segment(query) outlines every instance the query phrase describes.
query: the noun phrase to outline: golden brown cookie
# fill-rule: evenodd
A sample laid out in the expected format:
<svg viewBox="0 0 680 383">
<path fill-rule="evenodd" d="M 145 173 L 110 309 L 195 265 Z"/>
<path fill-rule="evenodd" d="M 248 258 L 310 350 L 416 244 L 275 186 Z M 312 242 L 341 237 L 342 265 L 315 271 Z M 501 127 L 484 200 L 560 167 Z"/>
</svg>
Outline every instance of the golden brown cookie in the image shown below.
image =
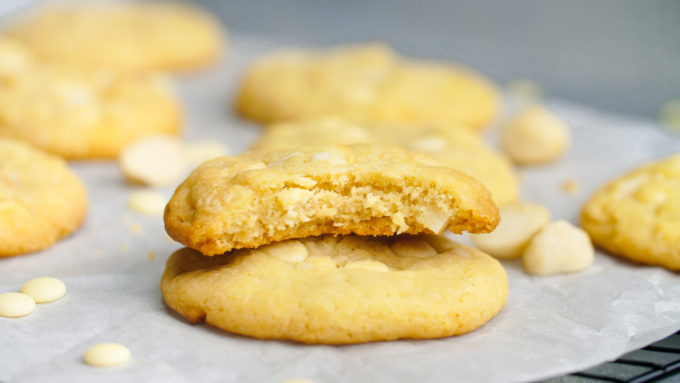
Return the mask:
<svg viewBox="0 0 680 383">
<path fill-rule="evenodd" d="M 665 159 L 644 165 L 621 177 L 614 180 L 597 191 L 584 207 L 581 213 L 581 225 L 588 233 L 595 244 L 612 253 L 642 263 L 661 266 L 674 270 L 680 270 L 680 155 L 676 154 Z"/>
<path fill-rule="evenodd" d="M 461 245 L 439 236 L 407 236 L 372 238 L 349 235 L 312 237 L 275 243 L 256 249 L 239 250 L 213 257 L 207 257 L 192 249 L 184 248 L 174 253 L 168 260 L 161 284 L 164 299 L 170 307 L 192 322 L 202 321 L 231 332 L 265 339 L 288 339 L 306 343 L 343 344 L 409 338 L 415 339 L 445 337 L 469 332 L 484 324 L 502 309 L 507 299 L 508 287 L 506 274 L 499 262 L 478 250 Z"/>
<path fill-rule="evenodd" d="M 427 154 L 444 165 L 469 175 L 484 184 L 492 194 L 495 202 L 500 205 L 514 202 L 518 197 L 518 180 L 512 164 L 506 156 L 493 150 L 475 133 L 465 129 L 446 127 L 438 127 L 433 125 L 417 126 L 398 124 L 353 124 L 336 117 L 322 118 L 291 122 L 277 123 L 267 127 L 253 148 L 265 150 L 282 149 L 308 145 L 331 144 L 352 144 L 378 142 L 385 142 L 397 144 L 412 150 Z"/>
<path fill-rule="evenodd" d="M 253 151 L 236 157 L 223 157 L 207 162 L 198 168 L 178 187 L 165 212 L 165 228 L 172 238 L 207 255 L 219 254 L 234 248 L 253 247 L 287 239 L 326 234 L 391 235 L 398 233 L 441 233 L 447 228 L 456 233 L 466 230 L 474 233 L 491 231 L 498 224 L 498 210 L 486 188 L 475 180 L 450 168 L 443 167 L 425 155 L 410 152 L 398 146 L 389 144 L 366 144 L 351 146 L 336 145 L 314 146 L 270 152 Z"/>
<path fill-rule="evenodd" d="M 152 74 L 124 74 L 102 69 L 92 70 L 60 65 L 45 64 L 36 59 L 20 44 L 10 39 L 0 37 L 0 137 L 9 137 L 24 140 L 46 151 L 68 158 L 78 159 L 89 158 L 113 158 L 127 144 L 145 136 L 164 133 L 178 133 L 181 122 L 181 111 L 168 77 Z"/>
<path fill-rule="evenodd" d="M 54 6 L 40 10 L 10 27 L 6 33 L 28 45 L 41 59 L 67 64 L 94 68 L 105 67 L 117 70 L 188 70 L 204 67 L 216 62 L 221 50 L 223 32 L 217 21 L 211 15 L 189 4 L 174 3 L 134 2 L 125 3 L 111 2 L 88 4 L 82 3 Z"/>
<path fill-rule="evenodd" d="M 268 55 L 255 62 L 246 75 L 238 96 L 236 107 L 243 116 L 262 122 L 274 122 L 319 117 L 331 114 L 343 117 L 352 121 L 417 124 L 437 124 L 450 127 L 465 126 L 481 128 L 493 118 L 499 108 L 496 88 L 490 81 L 472 70 L 450 63 L 440 63 L 410 60 L 399 57 L 386 45 L 376 44 L 364 44 L 338 47 L 322 51 L 283 50 Z"/>
<path fill-rule="evenodd" d="M 58 240 L 68 235 L 80 226 L 87 210 L 88 200 L 85 188 L 79 178 L 68 169 L 66 162 L 59 158 L 43 152 L 19 141 L 0 138 L 0 257 L 16 255 L 45 249 Z"/>
</svg>

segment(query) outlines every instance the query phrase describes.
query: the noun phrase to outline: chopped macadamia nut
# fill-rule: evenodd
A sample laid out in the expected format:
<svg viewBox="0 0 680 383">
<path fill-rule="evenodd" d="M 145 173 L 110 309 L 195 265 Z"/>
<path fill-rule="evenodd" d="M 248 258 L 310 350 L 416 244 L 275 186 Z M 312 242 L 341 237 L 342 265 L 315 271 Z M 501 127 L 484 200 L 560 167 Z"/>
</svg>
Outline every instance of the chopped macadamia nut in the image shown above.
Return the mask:
<svg viewBox="0 0 680 383">
<path fill-rule="evenodd" d="M 505 128 L 502 134 L 502 144 L 503 148 L 513 161 L 522 165 L 530 165 L 550 163 L 558 159 L 564 154 L 570 143 L 570 131 L 565 122 L 542 107 L 535 106 L 526 109 L 511 120 Z"/>
<path fill-rule="evenodd" d="M 586 232 L 564 220 L 560 220 L 551 223 L 546 226 L 532 239 L 523 256 L 523 265 L 526 273 L 537 275 L 547 275 L 580 271 L 586 269 L 594 262 L 594 249 L 590 239 Z"/>
<path fill-rule="evenodd" d="M 549 223 L 550 219 L 550 212 L 543 206 L 538 204 L 526 203 L 516 203 L 508 205 L 502 206 L 498 209 L 502 220 L 493 232 L 486 234 L 477 234 L 471 235 L 472 242 L 481 250 L 497 258 L 504 259 L 516 258 L 520 257 L 528 245 L 532 237 L 543 227 Z"/>
<path fill-rule="evenodd" d="M 119 163 L 125 178 L 134 183 L 152 186 L 165 186 L 177 183 L 185 174 L 189 166 L 186 149 L 182 142 L 175 138 L 164 136 L 157 136 L 139 140 L 126 147 L 122 152 L 119 158 Z"/>
</svg>

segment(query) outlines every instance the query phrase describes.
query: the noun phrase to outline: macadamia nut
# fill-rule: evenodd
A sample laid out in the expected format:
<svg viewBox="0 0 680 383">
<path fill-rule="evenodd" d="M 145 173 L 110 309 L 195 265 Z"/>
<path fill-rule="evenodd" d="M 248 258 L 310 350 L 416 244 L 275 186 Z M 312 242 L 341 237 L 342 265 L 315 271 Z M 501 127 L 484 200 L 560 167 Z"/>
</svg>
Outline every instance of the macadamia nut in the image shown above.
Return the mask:
<svg viewBox="0 0 680 383">
<path fill-rule="evenodd" d="M 586 232 L 563 220 L 550 223 L 533 237 L 523 256 L 523 265 L 526 273 L 537 275 L 547 275 L 580 271 L 585 269 L 593 263 L 594 257 L 594 249 L 590 239 Z"/>
<path fill-rule="evenodd" d="M 567 125 L 560 119 L 542 107 L 535 106 L 527 109 L 513 118 L 504 129 L 502 136 L 502 144 L 503 148 L 513 161 L 522 165 L 529 165 L 549 163 L 555 161 L 563 155 L 570 143 L 570 131 Z"/>
</svg>

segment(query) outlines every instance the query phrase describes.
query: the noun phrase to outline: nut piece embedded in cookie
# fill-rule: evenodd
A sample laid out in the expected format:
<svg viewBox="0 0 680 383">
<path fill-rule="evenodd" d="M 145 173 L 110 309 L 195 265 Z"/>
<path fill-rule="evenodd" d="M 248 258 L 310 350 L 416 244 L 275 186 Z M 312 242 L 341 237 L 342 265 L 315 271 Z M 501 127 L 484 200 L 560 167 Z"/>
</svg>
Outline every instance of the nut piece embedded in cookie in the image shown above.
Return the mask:
<svg viewBox="0 0 680 383">
<path fill-rule="evenodd" d="M 441 252 L 432 250 L 433 255 L 425 257 L 395 254 L 390 244 L 404 239 L 426 243 L 432 240 L 429 236 L 384 237 L 340 236 L 327 235 L 291 241 L 294 247 L 307 249 L 307 257 L 294 261 L 280 261 L 270 256 L 282 250 L 271 245 L 254 249 L 242 249 L 208 258 L 194 250 L 186 248 L 177 251 L 168 259 L 161 283 L 161 289 L 168 306 L 192 322 L 203 321 L 211 325 L 231 332 L 264 339 L 287 339 L 307 343 L 344 344 L 407 338 L 424 339 L 463 334 L 478 328 L 499 312 L 505 304 L 508 290 L 507 275 L 498 261 L 476 249 L 450 242 L 450 248 Z"/>
<path fill-rule="evenodd" d="M 501 219 L 499 224 L 493 232 L 486 234 L 475 234 L 471 235 L 472 242 L 481 250 L 497 258 L 504 259 L 520 257 L 536 232 L 549 223 L 550 219 L 550 212 L 543 206 L 538 204 L 526 203 L 517 203 L 503 206 L 502 205 L 499 209 Z"/>
<path fill-rule="evenodd" d="M 569 146 L 571 140 L 569 127 L 560 119 L 542 107 L 535 106 L 526 109 L 510 121 L 504 130 L 502 136 L 502 145 L 504 149 L 514 162 L 523 165 L 530 165 L 550 163 L 561 157 Z"/>
<path fill-rule="evenodd" d="M 206 163 L 195 170 L 177 189 L 166 210 L 165 217 L 166 231 L 175 239 L 210 256 L 236 248 L 255 247 L 282 240 L 325 234 L 393 235 L 398 234 L 439 233 L 447 228 L 456 233 L 464 231 L 479 233 L 492 231 L 498 221 L 498 211 L 488 191 L 479 182 L 452 169 L 444 167 L 424 155 L 413 153 L 395 145 L 382 144 L 351 146 L 329 145 L 268 152 L 254 151 L 235 157 L 222 157 Z"/>
<path fill-rule="evenodd" d="M 574 226 L 566 221 L 560 220 L 551 223 L 546 226 L 533 237 L 523 256 L 523 263 L 524 269 L 528 274 L 545 275 L 574 272 L 584 270 L 592 264 L 594 259 L 594 249 L 589 237 L 582 229 Z"/>
</svg>

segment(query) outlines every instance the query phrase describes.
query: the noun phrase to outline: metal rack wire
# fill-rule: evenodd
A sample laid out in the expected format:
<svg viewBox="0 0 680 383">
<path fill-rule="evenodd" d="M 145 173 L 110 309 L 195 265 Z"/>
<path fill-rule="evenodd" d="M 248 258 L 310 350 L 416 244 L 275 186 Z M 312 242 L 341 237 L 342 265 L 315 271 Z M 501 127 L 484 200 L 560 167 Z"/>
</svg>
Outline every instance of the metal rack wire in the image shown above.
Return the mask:
<svg viewBox="0 0 680 383">
<path fill-rule="evenodd" d="M 606 363 L 586 370 L 546 381 L 545 383 L 598 383 L 605 382 L 628 383 L 646 383 L 650 382 L 663 383 L 680 382 L 680 332 L 667 338 L 636 351 L 624 355 L 615 361 Z"/>
</svg>

